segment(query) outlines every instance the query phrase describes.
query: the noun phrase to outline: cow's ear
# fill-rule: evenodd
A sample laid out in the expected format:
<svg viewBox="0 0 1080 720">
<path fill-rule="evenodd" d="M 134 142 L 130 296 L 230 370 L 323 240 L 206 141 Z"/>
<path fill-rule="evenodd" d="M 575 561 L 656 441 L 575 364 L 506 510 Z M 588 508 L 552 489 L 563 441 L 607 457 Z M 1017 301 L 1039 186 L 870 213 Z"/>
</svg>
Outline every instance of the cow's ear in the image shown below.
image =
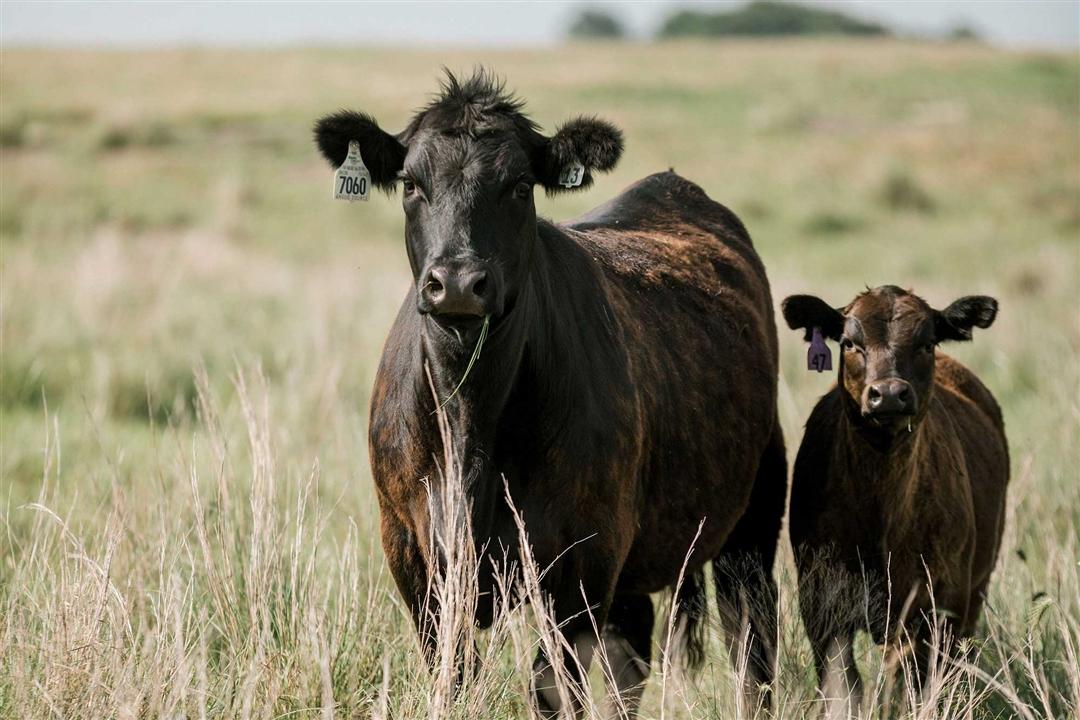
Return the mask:
<svg viewBox="0 0 1080 720">
<path fill-rule="evenodd" d="M 540 182 L 550 194 L 587 188 L 592 185 L 594 173 L 611 171 L 617 163 L 623 151 L 623 136 L 621 131 L 611 123 L 594 117 L 578 117 L 563 124 L 541 147 L 541 156 L 537 170 Z M 583 171 L 580 177 L 573 177 L 573 169 L 579 165 Z"/>
<path fill-rule="evenodd" d="M 363 162 L 371 175 L 371 181 L 377 187 L 385 191 L 392 190 L 405 159 L 406 149 L 396 137 L 382 130 L 371 116 L 356 111 L 342 110 L 323 117 L 316 122 L 313 129 L 315 141 L 321 153 L 335 169 L 347 158 L 349 142 L 358 141 Z"/>
<path fill-rule="evenodd" d="M 994 298 L 987 296 L 966 296 L 955 301 L 943 310 L 934 311 L 935 339 L 939 341 L 955 340 L 962 341 L 972 339 L 972 327 L 987 328 L 994 322 L 998 309 L 998 302 Z"/>
<path fill-rule="evenodd" d="M 824 337 L 834 340 L 839 340 L 843 332 L 844 322 L 844 316 L 841 310 L 832 307 L 818 297 L 807 295 L 793 295 L 786 298 L 782 304 L 782 312 L 786 322 L 791 329 L 804 329 L 804 339 L 809 342 L 812 338 L 812 331 L 815 326 L 820 329 Z"/>
</svg>

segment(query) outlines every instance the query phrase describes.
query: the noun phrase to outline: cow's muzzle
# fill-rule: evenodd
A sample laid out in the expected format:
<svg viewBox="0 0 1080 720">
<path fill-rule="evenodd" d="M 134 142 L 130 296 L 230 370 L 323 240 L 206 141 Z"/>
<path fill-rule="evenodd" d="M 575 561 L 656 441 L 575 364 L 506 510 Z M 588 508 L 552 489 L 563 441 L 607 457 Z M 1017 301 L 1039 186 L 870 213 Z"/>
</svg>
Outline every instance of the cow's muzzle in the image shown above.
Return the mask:
<svg viewBox="0 0 1080 720">
<path fill-rule="evenodd" d="M 891 378 L 868 384 L 863 394 L 862 405 L 862 415 L 881 424 L 891 421 L 902 420 L 907 423 L 917 412 L 917 400 L 915 391 L 907 381 L 895 378 Z"/>
<path fill-rule="evenodd" d="M 486 263 L 474 261 L 458 261 L 435 264 L 423 275 L 418 294 L 418 310 L 444 321 L 469 321 L 500 313 L 498 302 L 497 279 Z"/>
</svg>

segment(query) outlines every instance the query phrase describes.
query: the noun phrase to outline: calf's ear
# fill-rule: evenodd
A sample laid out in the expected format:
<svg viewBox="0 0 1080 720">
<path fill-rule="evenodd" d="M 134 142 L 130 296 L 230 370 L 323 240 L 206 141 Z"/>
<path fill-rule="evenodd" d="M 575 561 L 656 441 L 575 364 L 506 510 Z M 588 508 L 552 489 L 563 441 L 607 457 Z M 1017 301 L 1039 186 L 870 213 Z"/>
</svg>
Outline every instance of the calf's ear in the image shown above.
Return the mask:
<svg viewBox="0 0 1080 720">
<path fill-rule="evenodd" d="M 843 332 L 844 316 L 841 311 L 830 306 L 818 297 L 807 295 L 793 295 L 786 298 L 782 304 L 782 312 L 786 322 L 791 329 L 805 329 L 804 340 L 808 341 L 812 340 L 812 331 L 814 327 L 820 328 L 823 336 L 833 340 L 839 340 Z"/>
<path fill-rule="evenodd" d="M 549 194 L 585 189 L 592 185 L 594 172 L 607 172 L 614 168 L 621 156 L 623 149 L 623 136 L 621 131 L 611 123 L 594 117 L 578 117 L 565 123 L 542 146 L 537 170 L 538 178 Z M 584 172 L 579 184 L 568 186 L 560 183 L 560 178 L 577 163 L 584 167 Z"/>
<path fill-rule="evenodd" d="M 370 173 L 372 183 L 377 187 L 388 192 L 394 188 L 398 173 L 403 165 L 407 150 L 396 137 L 382 130 L 370 115 L 354 111 L 341 110 L 316 120 L 313 130 L 315 141 L 321 153 L 335 169 L 347 158 L 349 142 L 358 141 L 362 160 Z"/>
<path fill-rule="evenodd" d="M 972 327 L 987 328 L 994 322 L 998 309 L 998 302 L 994 298 L 987 296 L 965 296 L 955 301 L 943 310 L 934 311 L 935 337 L 937 341 L 954 340 L 962 341 L 972 339 Z"/>
</svg>

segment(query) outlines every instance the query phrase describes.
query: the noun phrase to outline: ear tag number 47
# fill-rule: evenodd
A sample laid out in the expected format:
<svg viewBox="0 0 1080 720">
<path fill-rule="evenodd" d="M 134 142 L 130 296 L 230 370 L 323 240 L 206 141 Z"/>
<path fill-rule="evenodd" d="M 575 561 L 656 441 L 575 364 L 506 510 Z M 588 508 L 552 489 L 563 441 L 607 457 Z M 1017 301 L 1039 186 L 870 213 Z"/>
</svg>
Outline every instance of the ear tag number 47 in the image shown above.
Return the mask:
<svg viewBox="0 0 1080 720">
<path fill-rule="evenodd" d="M 829 347 L 826 343 L 819 327 L 812 328 L 812 337 L 810 346 L 808 352 L 808 370 L 820 372 L 830 371 L 832 367 L 831 351 Z"/>
<path fill-rule="evenodd" d="M 358 200 L 365 201 L 369 200 L 371 187 L 371 177 L 361 158 L 358 141 L 350 141 L 347 158 L 334 174 L 334 198 L 340 200 L 354 201 Z"/>
</svg>

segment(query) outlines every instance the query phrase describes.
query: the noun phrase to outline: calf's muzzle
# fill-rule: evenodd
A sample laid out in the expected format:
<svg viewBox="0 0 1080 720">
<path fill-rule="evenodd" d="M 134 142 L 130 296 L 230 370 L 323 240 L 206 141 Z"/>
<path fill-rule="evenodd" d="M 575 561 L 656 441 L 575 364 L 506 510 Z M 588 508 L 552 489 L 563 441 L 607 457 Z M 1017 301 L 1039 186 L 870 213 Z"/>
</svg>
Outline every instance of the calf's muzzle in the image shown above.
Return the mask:
<svg viewBox="0 0 1080 720">
<path fill-rule="evenodd" d="M 914 415 L 917 410 L 917 402 L 914 390 L 908 382 L 900 379 L 891 378 L 869 384 L 864 391 L 862 409 L 865 416 L 876 418 Z"/>
</svg>

